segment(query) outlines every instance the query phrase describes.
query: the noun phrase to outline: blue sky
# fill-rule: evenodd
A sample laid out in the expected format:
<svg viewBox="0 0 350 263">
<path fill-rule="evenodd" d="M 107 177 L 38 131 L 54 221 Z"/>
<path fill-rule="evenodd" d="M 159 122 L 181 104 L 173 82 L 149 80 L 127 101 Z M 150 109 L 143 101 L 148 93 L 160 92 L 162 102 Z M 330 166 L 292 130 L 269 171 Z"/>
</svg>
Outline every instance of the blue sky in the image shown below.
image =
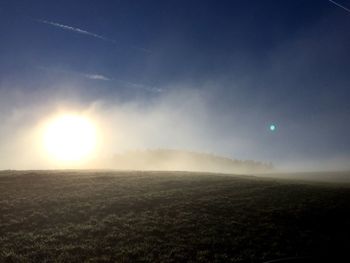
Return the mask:
<svg viewBox="0 0 350 263">
<path fill-rule="evenodd" d="M 269 161 L 282 166 L 298 165 L 311 167 L 321 164 L 346 165 L 350 158 L 350 92 L 349 88 L 350 64 L 350 13 L 328 0 L 310 1 L 304 0 L 276 1 L 78 1 L 15 1 L 3 0 L 0 4 L 0 119 L 5 123 L 12 123 L 0 130 L 7 146 L 13 140 L 10 129 L 23 129 L 23 123 L 35 122 L 61 104 L 74 109 L 88 107 L 97 102 L 104 102 L 100 114 L 128 108 L 127 113 L 153 123 L 151 118 L 160 110 L 167 122 L 159 121 L 154 124 L 161 135 L 155 132 L 145 137 L 135 132 L 135 142 L 129 148 L 185 148 L 189 150 L 211 152 L 235 158 Z M 18 111 L 26 112 L 19 123 L 11 121 Z M 268 130 L 270 123 L 275 123 L 279 129 L 272 133 Z M 350 1 L 343 0 L 336 2 L 350 8 Z M 175 132 L 168 123 L 172 121 L 178 124 Z M 111 147 L 110 152 L 119 150 L 117 144 Z M 169 130 L 173 130 L 171 136 L 164 136 Z"/>
</svg>

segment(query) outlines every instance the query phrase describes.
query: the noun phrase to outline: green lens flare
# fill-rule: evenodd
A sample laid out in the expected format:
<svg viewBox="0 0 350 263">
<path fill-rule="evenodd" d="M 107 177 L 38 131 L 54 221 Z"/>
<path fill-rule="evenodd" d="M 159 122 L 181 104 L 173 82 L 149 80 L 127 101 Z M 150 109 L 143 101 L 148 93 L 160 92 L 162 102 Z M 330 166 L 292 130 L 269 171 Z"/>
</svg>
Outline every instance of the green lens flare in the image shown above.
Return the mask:
<svg viewBox="0 0 350 263">
<path fill-rule="evenodd" d="M 269 127 L 270 131 L 275 131 L 277 127 L 275 126 L 277 125 L 271 124 Z"/>
</svg>

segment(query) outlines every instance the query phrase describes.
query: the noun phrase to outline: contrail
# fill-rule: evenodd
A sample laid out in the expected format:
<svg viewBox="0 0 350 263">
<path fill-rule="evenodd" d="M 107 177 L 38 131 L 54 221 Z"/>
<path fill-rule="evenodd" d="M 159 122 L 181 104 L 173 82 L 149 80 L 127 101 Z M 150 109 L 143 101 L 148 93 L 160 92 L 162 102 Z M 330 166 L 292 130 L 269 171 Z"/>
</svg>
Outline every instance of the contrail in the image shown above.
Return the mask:
<svg viewBox="0 0 350 263">
<path fill-rule="evenodd" d="M 350 9 L 334 1 L 330 0 L 327 0 L 330 2 L 343 9 L 350 13 Z"/>
<path fill-rule="evenodd" d="M 81 34 L 89 36 L 100 39 L 101 40 L 113 43 L 113 44 L 117 44 L 117 42 L 115 40 L 99 35 L 95 33 L 91 32 L 78 28 L 62 24 L 51 21 L 39 19 L 35 19 L 35 21 L 52 26 L 57 27 L 61 29 L 70 31 Z M 138 50 L 142 52 L 151 54 L 152 52 L 151 50 L 141 47 L 133 46 L 129 47 L 135 50 Z"/>
<path fill-rule="evenodd" d="M 50 21 L 36 19 L 36 21 L 41 23 L 53 26 L 66 30 L 72 31 L 77 33 L 86 35 L 100 39 L 106 41 L 116 43 L 114 40 L 110 39 L 100 35 L 78 28 L 62 24 Z"/>
</svg>

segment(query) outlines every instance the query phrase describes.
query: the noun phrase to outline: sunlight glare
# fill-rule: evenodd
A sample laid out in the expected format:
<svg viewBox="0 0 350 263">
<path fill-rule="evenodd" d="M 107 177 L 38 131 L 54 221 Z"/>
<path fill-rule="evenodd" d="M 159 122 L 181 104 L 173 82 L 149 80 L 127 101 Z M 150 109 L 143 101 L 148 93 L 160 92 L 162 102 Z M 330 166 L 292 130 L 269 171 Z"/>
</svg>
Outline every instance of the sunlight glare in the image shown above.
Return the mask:
<svg viewBox="0 0 350 263">
<path fill-rule="evenodd" d="M 66 114 L 55 118 L 51 121 L 50 121 L 46 127 L 43 138 L 46 151 L 55 159 L 59 161 L 72 162 L 82 161 L 92 154 L 96 144 L 96 129 L 93 123 L 87 118 L 83 116 L 70 114 Z"/>
</svg>

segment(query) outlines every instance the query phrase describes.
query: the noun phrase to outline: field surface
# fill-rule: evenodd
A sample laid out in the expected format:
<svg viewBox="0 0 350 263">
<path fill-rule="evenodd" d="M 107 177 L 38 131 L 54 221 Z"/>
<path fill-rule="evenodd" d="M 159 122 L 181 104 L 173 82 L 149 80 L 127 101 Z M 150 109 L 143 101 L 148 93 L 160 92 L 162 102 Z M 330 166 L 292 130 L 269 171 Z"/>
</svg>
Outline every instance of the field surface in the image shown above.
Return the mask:
<svg viewBox="0 0 350 263">
<path fill-rule="evenodd" d="M 350 185 L 261 178 L 250 176 L 234 176 L 197 173 L 173 172 L 123 172 L 101 171 L 0 171 L 0 262 L 263 262 L 285 257 L 337 257 L 348 254 L 350 250 Z"/>
</svg>

